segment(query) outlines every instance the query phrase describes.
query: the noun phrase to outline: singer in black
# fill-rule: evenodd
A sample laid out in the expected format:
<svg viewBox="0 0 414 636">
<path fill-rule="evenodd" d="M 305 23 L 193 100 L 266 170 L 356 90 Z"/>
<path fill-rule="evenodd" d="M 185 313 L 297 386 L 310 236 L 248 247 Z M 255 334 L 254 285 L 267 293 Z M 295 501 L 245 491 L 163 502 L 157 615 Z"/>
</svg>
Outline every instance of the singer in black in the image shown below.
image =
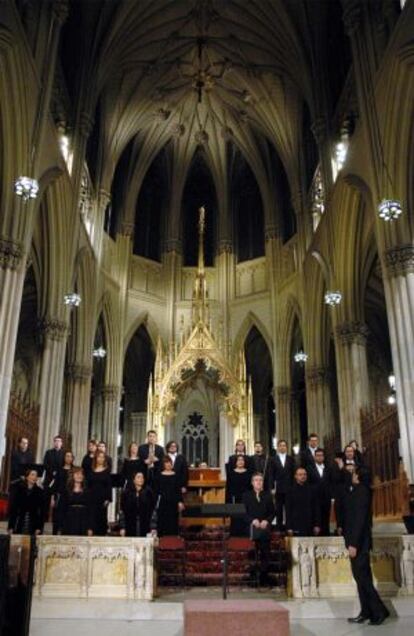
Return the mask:
<svg viewBox="0 0 414 636">
<path fill-rule="evenodd" d="M 295 459 L 290 455 L 288 455 L 288 448 L 286 440 L 280 439 L 278 442 L 276 452 L 272 459 L 273 469 L 273 485 L 275 492 L 275 502 L 277 526 L 278 530 L 283 530 L 285 526 L 286 508 L 286 496 L 292 485 L 295 466 Z"/>
<path fill-rule="evenodd" d="M 69 475 L 70 475 L 74 465 L 74 457 L 72 451 L 66 451 L 64 455 L 64 465 L 58 470 L 55 478 L 51 485 L 52 485 L 53 500 L 53 535 L 57 534 L 60 524 L 59 520 L 61 516 L 62 496 L 66 491 Z"/>
<path fill-rule="evenodd" d="M 345 544 L 348 550 L 351 565 L 352 573 L 357 585 L 361 609 L 360 613 L 357 617 L 347 619 L 352 623 L 362 623 L 368 620 L 371 625 L 380 625 L 390 615 L 373 584 L 369 553 L 372 548 L 372 503 L 371 480 L 369 469 L 363 466 L 358 466 L 352 473 L 345 491 L 344 502 L 344 534 Z"/>
<path fill-rule="evenodd" d="M 174 535 L 178 535 L 179 531 L 179 514 L 184 508 L 183 500 L 180 483 L 173 469 L 171 459 L 166 455 L 162 461 L 161 471 L 156 475 L 154 483 L 157 512 L 157 530 L 159 536 Z"/>
<path fill-rule="evenodd" d="M 85 482 L 84 472 L 82 468 L 74 468 L 71 472 L 61 496 L 60 501 L 58 523 L 58 534 L 77 536 L 92 536 L 93 532 L 94 518 L 94 509 L 91 501 L 90 494 L 86 487 Z"/>
<path fill-rule="evenodd" d="M 37 485 L 38 475 L 37 470 L 27 469 L 24 479 L 14 487 L 10 502 L 8 528 L 8 534 L 39 534 L 43 531 L 44 517 L 44 490 Z"/>
<path fill-rule="evenodd" d="M 275 510 L 271 493 L 264 491 L 264 480 L 262 474 L 254 474 L 251 480 L 252 488 L 243 494 L 242 501 L 245 505 L 246 509 L 246 517 L 247 523 L 250 529 L 250 536 L 255 542 L 258 551 L 260 562 L 260 573 L 261 583 L 266 583 L 270 559 L 271 539 L 271 524 L 275 514 Z"/>
<path fill-rule="evenodd" d="M 302 536 L 320 535 L 320 521 L 319 510 L 316 499 L 316 494 L 314 490 L 307 480 L 307 472 L 304 468 L 300 467 L 295 470 L 294 482 L 287 494 L 286 499 L 286 528 L 289 535 Z"/>
<path fill-rule="evenodd" d="M 112 500 L 112 488 L 111 475 L 108 466 L 105 452 L 97 450 L 92 466 L 92 469 L 88 476 L 87 483 L 93 508 L 94 521 L 93 526 L 94 535 L 101 536 L 106 536 L 108 527 L 107 520 L 107 509 L 109 504 Z"/>
<path fill-rule="evenodd" d="M 168 442 L 166 446 L 166 453 L 170 458 L 173 465 L 173 469 L 177 476 L 178 481 L 179 481 L 182 493 L 185 494 L 187 490 L 187 486 L 189 477 L 189 473 L 188 464 L 185 456 L 179 453 L 179 448 L 177 442 L 173 441 Z"/>
<path fill-rule="evenodd" d="M 15 483 L 19 482 L 25 470 L 25 466 L 32 464 L 34 464 L 34 457 L 32 452 L 29 448 L 29 442 L 28 438 L 23 436 L 18 439 L 18 447 L 11 452 L 11 463 L 10 484 L 12 487 Z"/>
<path fill-rule="evenodd" d="M 272 486 L 273 468 L 273 463 L 272 459 L 269 455 L 265 454 L 263 444 L 259 441 L 254 442 L 254 453 L 248 460 L 250 469 L 252 473 L 261 473 L 264 477 L 264 490 L 271 490 Z"/>
<path fill-rule="evenodd" d="M 142 473 L 145 471 L 146 467 L 139 455 L 138 451 L 139 449 L 137 442 L 132 442 L 128 448 L 128 455 L 123 461 L 121 473 L 125 481 L 124 486 L 128 488 L 133 487 L 134 478 L 137 473 Z"/>
<path fill-rule="evenodd" d="M 147 432 L 147 443 L 140 445 L 138 453 L 139 457 L 145 466 L 145 475 L 147 483 L 151 486 L 156 476 L 161 472 L 161 462 L 164 456 L 164 448 L 157 444 L 157 434 L 155 431 L 151 430 Z"/>
<path fill-rule="evenodd" d="M 226 503 L 242 503 L 244 493 L 249 490 L 251 490 L 251 473 L 246 464 L 246 457 L 242 455 L 237 456 L 235 467 L 229 469 L 227 478 L 226 489 Z M 233 536 L 242 536 L 246 534 L 245 522 L 243 518 L 231 518 L 230 534 Z"/>
<path fill-rule="evenodd" d="M 150 531 L 151 519 L 155 503 L 153 491 L 145 485 L 145 479 L 142 472 L 139 472 L 134 475 L 132 485 L 123 491 L 121 499 L 121 510 L 123 514 L 121 517 L 121 536 L 138 537 L 145 537 Z"/>
</svg>

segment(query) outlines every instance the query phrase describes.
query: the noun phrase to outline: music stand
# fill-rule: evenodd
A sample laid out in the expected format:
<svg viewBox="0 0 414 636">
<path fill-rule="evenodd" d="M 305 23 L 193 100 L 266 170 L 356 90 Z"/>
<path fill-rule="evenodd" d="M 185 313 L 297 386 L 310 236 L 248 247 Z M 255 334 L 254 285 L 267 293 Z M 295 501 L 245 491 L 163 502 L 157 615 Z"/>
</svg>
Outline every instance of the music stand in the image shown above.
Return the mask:
<svg viewBox="0 0 414 636">
<path fill-rule="evenodd" d="M 225 601 L 227 598 L 228 563 L 228 554 L 225 527 L 226 519 L 238 518 L 245 517 L 246 513 L 245 505 L 241 503 L 232 504 L 202 504 L 190 507 L 185 509 L 182 514 L 183 517 L 200 518 L 221 518 L 223 522 L 223 555 L 222 559 L 223 569 L 222 596 Z"/>
</svg>

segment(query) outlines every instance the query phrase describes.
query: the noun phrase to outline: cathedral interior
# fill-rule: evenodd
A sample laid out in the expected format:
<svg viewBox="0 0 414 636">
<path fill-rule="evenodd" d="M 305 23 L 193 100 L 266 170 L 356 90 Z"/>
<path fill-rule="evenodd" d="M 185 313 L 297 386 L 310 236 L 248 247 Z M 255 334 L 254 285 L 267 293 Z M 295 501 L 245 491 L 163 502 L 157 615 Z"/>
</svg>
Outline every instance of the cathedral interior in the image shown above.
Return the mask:
<svg viewBox="0 0 414 636">
<path fill-rule="evenodd" d="M 0 0 L 0 448 L 3 492 L 7 491 L 10 454 L 20 436 L 26 436 L 39 462 L 58 432 L 80 462 L 90 437 L 105 440 L 112 458 L 123 458 L 131 441 L 144 442 L 148 428 L 156 430 L 160 444 L 176 438 L 190 462 L 222 468 L 238 437 L 245 439 L 250 453 L 257 439 L 270 451 L 280 439 L 287 439 L 289 451 L 298 453 L 313 431 L 332 455 L 354 438 L 367 453 L 375 475 L 377 515 L 392 518 L 403 508 L 400 484 L 414 482 L 414 0 Z"/>
</svg>

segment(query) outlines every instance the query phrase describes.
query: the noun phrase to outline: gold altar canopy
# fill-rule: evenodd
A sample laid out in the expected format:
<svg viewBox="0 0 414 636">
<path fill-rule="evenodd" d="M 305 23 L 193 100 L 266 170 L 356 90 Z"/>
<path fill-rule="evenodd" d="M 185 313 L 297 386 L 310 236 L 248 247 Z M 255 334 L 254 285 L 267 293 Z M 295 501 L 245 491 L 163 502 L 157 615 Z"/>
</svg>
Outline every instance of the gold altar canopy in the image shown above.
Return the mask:
<svg viewBox="0 0 414 636">
<path fill-rule="evenodd" d="M 251 382 L 247 377 L 244 350 L 239 351 L 233 359 L 229 347 L 225 346 L 220 337 L 216 337 L 210 323 L 207 282 L 205 274 L 203 242 L 204 238 L 205 216 L 204 208 L 199 209 L 199 244 L 198 269 L 194 284 L 192 304 L 192 327 L 190 333 L 186 336 L 182 333 L 180 345 L 172 345 L 169 352 L 165 354 L 160 337 L 158 341 L 154 375 L 150 380 L 148 396 L 148 427 L 157 431 L 160 441 L 164 436 L 164 425 L 172 422 L 176 413 L 178 403 L 188 387 L 195 387 L 196 380 L 201 377 L 206 384 L 214 390 L 219 410 L 226 418 L 229 426 L 233 428 L 234 435 L 244 439 L 250 452 L 253 445 L 253 411 Z"/>
</svg>

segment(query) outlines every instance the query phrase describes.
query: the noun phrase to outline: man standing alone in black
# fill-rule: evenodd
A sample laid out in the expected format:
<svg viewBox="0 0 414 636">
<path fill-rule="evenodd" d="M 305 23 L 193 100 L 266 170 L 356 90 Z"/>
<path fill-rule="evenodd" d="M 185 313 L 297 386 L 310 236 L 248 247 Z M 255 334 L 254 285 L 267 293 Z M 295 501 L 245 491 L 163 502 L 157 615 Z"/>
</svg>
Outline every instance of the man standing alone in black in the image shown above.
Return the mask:
<svg viewBox="0 0 414 636">
<path fill-rule="evenodd" d="M 365 467 L 360 466 L 355 469 L 351 476 L 352 482 L 345 488 L 344 503 L 344 534 L 345 544 L 348 550 L 351 565 L 352 573 L 357 585 L 361 608 L 360 614 L 356 617 L 347 619 L 352 623 L 362 623 L 368 619 L 370 625 L 380 625 L 390 615 L 373 584 L 369 553 L 372 547 L 372 524 L 370 474 L 369 470 Z"/>
</svg>

